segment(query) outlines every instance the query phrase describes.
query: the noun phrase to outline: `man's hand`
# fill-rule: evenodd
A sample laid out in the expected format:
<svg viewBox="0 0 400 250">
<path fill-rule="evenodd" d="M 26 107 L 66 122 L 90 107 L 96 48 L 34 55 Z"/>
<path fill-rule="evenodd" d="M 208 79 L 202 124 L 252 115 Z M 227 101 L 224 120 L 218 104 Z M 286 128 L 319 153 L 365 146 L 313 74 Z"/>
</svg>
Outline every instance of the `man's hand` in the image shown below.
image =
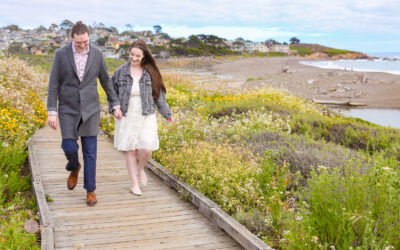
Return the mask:
<svg viewBox="0 0 400 250">
<path fill-rule="evenodd" d="M 120 119 L 122 118 L 122 113 L 120 109 L 118 108 L 113 111 L 114 115 L 115 118 L 119 120 Z"/>
<path fill-rule="evenodd" d="M 173 123 L 174 122 L 174 118 L 172 117 L 171 117 L 166 121 L 169 123 Z"/>
<path fill-rule="evenodd" d="M 57 130 L 57 116 L 55 115 L 49 115 L 48 118 L 47 122 L 50 127 L 55 130 Z"/>
</svg>

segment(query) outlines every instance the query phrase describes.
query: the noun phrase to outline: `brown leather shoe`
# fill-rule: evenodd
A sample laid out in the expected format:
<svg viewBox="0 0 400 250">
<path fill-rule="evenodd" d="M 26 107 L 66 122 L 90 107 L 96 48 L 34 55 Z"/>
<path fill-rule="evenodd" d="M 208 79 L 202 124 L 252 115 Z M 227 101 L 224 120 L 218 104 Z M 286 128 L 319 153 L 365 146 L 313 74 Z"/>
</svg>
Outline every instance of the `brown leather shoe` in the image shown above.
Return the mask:
<svg viewBox="0 0 400 250">
<path fill-rule="evenodd" d="M 94 191 L 90 192 L 87 192 L 87 205 L 90 206 L 94 206 L 97 202 L 96 196 L 94 192 Z"/>
<path fill-rule="evenodd" d="M 73 171 L 70 171 L 70 174 L 67 181 L 67 186 L 69 190 L 73 190 L 75 187 L 77 183 L 78 177 L 78 176 L 81 166 L 80 162 L 78 165 L 78 169 Z"/>
</svg>

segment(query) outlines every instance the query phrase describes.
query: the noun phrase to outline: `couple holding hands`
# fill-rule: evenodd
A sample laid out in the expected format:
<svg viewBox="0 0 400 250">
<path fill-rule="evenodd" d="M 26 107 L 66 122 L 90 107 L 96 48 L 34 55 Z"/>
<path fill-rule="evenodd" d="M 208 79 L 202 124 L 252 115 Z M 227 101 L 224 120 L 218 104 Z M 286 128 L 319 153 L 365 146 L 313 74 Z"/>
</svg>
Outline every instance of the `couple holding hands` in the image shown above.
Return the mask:
<svg viewBox="0 0 400 250">
<path fill-rule="evenodd" d="M 59 120 L 62 137 L 61 145 L 68 162 L 65 168 L 70 172 L 67 182 L 67 187 L 71 190 L 75 188 L 81 166 L 78 156 L 79 147 L 77 141 L 80 136 L 84 163 L 84 187 L 87 191 L 86 203 L 90 206 L 96 205 L 97 201 L 95 193 L 96 183 L 97 136 L 99 127 L 100 113 L 100 105 L 97 84 L 98 79 L 107 96 L 109 104 L 109 110 L 115 117 L 114 147 L 122 151 L 126 151 L 126 163 L 131 185 L 131 192 L 135 195 L 141 195 L 138 177 L 143 186 L 147 186 L 147 179 L 144 168 L 153 151 L 159 148 L 156 113 L 155 115 L 156 106 L 163 117 L 170 123 L 175 122 L 166 101 L 166 90 L 162 77 L 154 59 L 146 43 L 141 40 L 137 40 L 129 47 L 129 61 L 118 68 L 110 79 L 102 53 L 99 49 L 89 43 L 89 28 L 81 22 L 77 22 L 71 29 L 71 42 L 57 51 L 53 63 L 49 81 L 47 105 L 48 117 L 48 123 L 51 128 L 57 129 L 57 115 Z"/>
</svg>

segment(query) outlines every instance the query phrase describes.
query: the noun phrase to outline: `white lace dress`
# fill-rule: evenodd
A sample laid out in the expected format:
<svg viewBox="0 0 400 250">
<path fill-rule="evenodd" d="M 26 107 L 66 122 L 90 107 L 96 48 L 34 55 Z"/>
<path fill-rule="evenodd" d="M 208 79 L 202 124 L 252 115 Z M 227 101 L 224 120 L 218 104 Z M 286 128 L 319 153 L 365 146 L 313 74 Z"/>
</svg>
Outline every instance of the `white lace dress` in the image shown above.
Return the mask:
<svg viewBox="0 0 400 250">
<path fill-rule="evenodd" d="M 115 119 L 114 143 L 114 147 L 122 151 L 126 151 L 139 149 L 156 150 L 159 148 L 159 144 L 156 114 L 146 115 L 142 115 L 141 101 L 139 83 L 140 76 L 135 76 L 133 79 L 133 83 L 131 91 L 127 114 L 120 119 L 122 120 Z"/>
</svg>

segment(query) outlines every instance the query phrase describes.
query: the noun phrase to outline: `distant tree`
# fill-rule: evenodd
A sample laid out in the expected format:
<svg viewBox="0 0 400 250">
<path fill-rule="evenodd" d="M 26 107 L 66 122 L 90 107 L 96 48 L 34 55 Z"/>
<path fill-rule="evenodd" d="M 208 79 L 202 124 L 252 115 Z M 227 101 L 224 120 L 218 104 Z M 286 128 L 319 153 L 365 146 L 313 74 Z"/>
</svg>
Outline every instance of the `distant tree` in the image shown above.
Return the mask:
<svg viewBox="0 0 400 250">
<path fill-rule="evenodd" d="M 160 38 L 165 39 L 171 40 L 171 37 L 166 33 L 161 33 Z"/>
<path fill-rule="evenodd" d="M 235 41 L 243 43 L 246 41 L 241 37 L 237 38 L 236 37 Z"/>
<path fill-rule="evenodd" d="M 294 37 L 293 36 L 290 40 L 290 44 L 299 44 L 300 42 L 300 40 L 298 38 Z"/>
<path fill-rule="evenodd" d="M 131 24 L 127 24 L 124 26 L 126 26 L 128 31 L 132 31 L 133 30 L 133 26 Z"/>
<path fill-rule="evenodd" d="M 54 23 L 53 23 L 49 26 L 49 30 L 54 31 L 58 29 L 58 25 Z"/>
<path fill-rule="evenodd" d="M 41 32 L 42 31 L 46 31 L 47 29 L 42 25 L 41 25 L 34 30 L 36 30 Z"/>
<path fill-rule="evenodd" d="M 239 37 L 238 39 L 237 37 L 233 43 L 233 45 L 242 46 L 244 46 L 245 42 L 245 40 L 243 38 Z"/>
<path fill-rule="evenodd" d="M 158 34 L 162 32 L 162 27 L 159 25 L 154 25 L 153 28 L 155 33 Z"/>
<path fill-rule="evenodd" d="M 191 35 L 186 43 L 186 46 L 190 48 L 197 48 L 201 47 L 202 43 L 202 42 L 199 37 L 195 35 Z"/>
<path fill-rule="evenodd" d="M 218 45 L 223 43 L 224 39 L 221 38 L 217 36 L 213 35 L 209 35 L 199 34 L 201 35 L 197 35 L 203 43 L 205 43 L 209 45 Z"/>
<path fill-rule="evenodd" d="M 74 23 L 71 21 L 66 19 L 62 21 L 60 25 L 59 24 L 60 29 L 65 30 L 70 30 L 72 27 Z"/>
<path fill-rule="evenodd" d="M 115 34 L 118 34 L 118 29 L 116 27 L 110 26 L 112 27 L 107 28 L 108 31 Z"/>
<path fill-rule="evenodd" d="M 283 42 L 283 45 L 288 45 L 288 43 L 287 42 Z"/>
<path fill-rule="evenodd" d="M 109 37 L 107 36 L 99 38 L 96 40 L 96 43 L 100 46 L 104 46 L 107 41 L 108 41 Z"/>
<path fill-rule="evenodd" d="M 173 45 L 183 46 L 183 43 L 181 39 L 173 39 L 173 37 L 170 41 L 170 44 Z"/>
<path fill-rule="evenodd" d="M 13 25 L 9 25 L 5 27 L 7 29 L 11 31 L 18 31 L 21 29 L 17 26 L 19 25 L 17 25 L 11 24 Z"/>
<path fill-rule="evenodd" d="M 280 44 L 280 43 L 273 39 L 270 39 L 265 42 L 265 43 L 267 46 L 276 45 Z"/>
</svg>

